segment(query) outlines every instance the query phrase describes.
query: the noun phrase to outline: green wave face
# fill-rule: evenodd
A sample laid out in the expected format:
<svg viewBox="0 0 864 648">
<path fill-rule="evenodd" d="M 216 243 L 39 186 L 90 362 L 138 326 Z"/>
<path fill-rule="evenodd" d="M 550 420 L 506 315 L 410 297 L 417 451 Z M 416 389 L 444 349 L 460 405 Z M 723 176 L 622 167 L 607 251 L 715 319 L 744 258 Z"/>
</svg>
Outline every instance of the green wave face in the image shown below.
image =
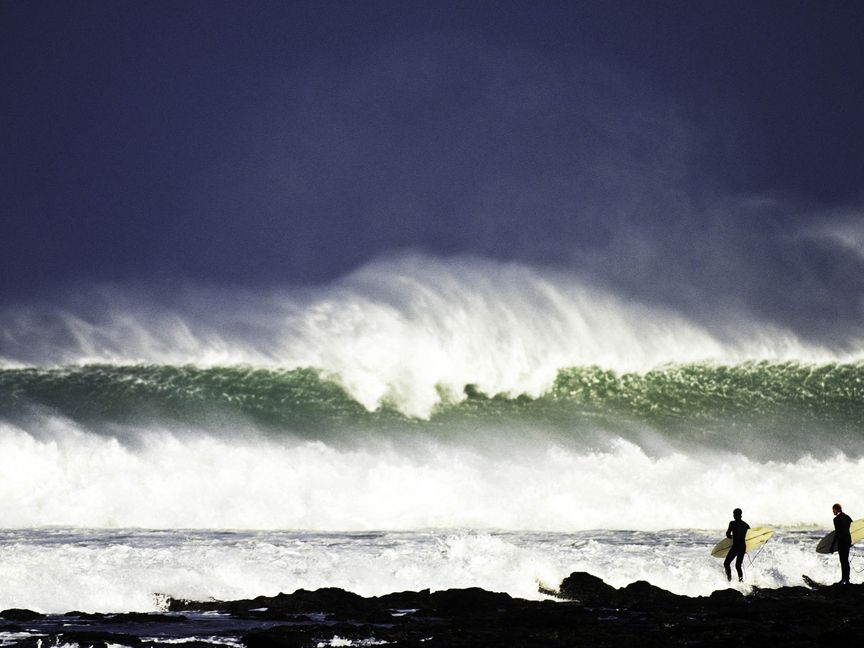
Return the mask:
<svg viewBox="0 0 864 648">
<path fill-rule="evenodd" d="M 772 364 L 761 362 L 729 366 L 693 364 L 666 367 L 642 374 L 630 373 L 620 375 L 597 368 L 573 368 L 560 371 L 550 396 L 556 399 L 582 404 L 600 410 L 622 411 L 643 420 L 665 423 L 688 420 L 693 422 L 714 420 L 733 423 L 776 417 L 828 422 L 843 425 L 861 425 L 864 421 L 864 364 L 833 364 L 812 366 L 795 363 Z"/>
<path fill-rule="evenodd" d="M 842 452 L 853 455 L 864 454 L 864 364 L 851 364 L 748 363 L 731 366 L 695 364 L 665 366 L 646 373 L 618 373 L 597 367 L 576 367 L 560 370 L 550 391 L 538 397 L 502 394 L 488 396 L 470 384 L 459 397 L 448 397 L 442 389 L 442 400 L 427 421 L 402 415 L 395 403 L 385 403 L 370 413 L 336 382 L 314 369 L 274 370 L 255 368 L 140 365 L 130 366 L 96 365 L 55 369 L 0 369 L 0 418 L 11 422 L 46 413 L 62 416 L 100 432 L 118 425 L 144 425 L 156 421 L 173 427 L 227 432 L 249 425 L 271 435 L 289 433 L 309 438 L 344 439 L 357 432 L 382 435 L 424 433 L 469 442 L 472 438 L 505 439 L 540 433 L 553 436 L 556 441 L 598 446 L 619 438 L 646 445 L 754 452 L 766 457 Z"/>
<path fill-rule="evenodd" d="M 317 371 L 310 369 L 283 371 L 234 367 L 202 368 L 191 366 L 140 365 L 128 366 L 91 365 L 48 370 L 31 368 L 0 371 L 0 412 L 18 416 L 46 408 L 53 412 L 81 423 L 140 423 L 155 419 L 202 427 L 247 420 L 264 427 L 318 428 L 361 421 L 368 417 L 368 412 L 336 383 L 321 378 Z"/>
</svg>

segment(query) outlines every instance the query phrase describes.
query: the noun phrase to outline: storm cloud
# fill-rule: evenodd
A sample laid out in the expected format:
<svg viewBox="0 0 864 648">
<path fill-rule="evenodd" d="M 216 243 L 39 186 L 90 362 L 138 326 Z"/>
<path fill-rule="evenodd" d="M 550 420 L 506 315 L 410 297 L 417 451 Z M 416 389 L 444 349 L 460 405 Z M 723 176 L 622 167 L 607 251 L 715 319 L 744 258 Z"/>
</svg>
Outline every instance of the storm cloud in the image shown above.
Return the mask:
<svg viewBox="0 0 864 648">
<path fill-rule="evenodd" d="M 0 9 L 0 43 L 3 130 L 0 134 L 1 285 L 8 305 L 75 284 L 109 282 L 169 293 L 178 279 L 248 289 L 328 283 L 382 257 L 417 252 L 443 259 L 460 254 L 566 272 L 629 299 L 679 310 L 702 324 L 757 318 L 788 328 L 804 338 L 841 346 L 855 344 L 862 319 L 861 189 L 864 176 L 861 115 L 864 111 L 860 7 L 793 1 L 779 11 L 740 2 L 696 9 L 648 3 L 447 4 L 350 3 L 201 3 L 129 5 L 7 2 Z"/>
</svg>

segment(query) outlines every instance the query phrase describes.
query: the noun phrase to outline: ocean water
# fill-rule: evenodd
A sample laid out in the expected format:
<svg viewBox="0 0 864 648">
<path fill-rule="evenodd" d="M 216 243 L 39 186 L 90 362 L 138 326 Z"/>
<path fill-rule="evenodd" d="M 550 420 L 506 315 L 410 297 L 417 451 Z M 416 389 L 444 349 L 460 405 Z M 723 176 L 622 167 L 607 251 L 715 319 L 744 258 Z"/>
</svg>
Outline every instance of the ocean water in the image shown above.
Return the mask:
<svg viewBox="0 0 864 648">
<path fill-rule="evenodd" d="M 9 530 L 0 532 L 0 577 L 2 581 L 0 605 L 58 613 L 78 609 L 109 612 L 159 610 L 168 596 L 198 600 L 249 598 L 302 588 L 340 587 L 369 597 L 404 590 L 480 587 L 530 599 L 543 598 L 538 587 L 555 587 L 573 571 L 588 571 L 619 587 L 643 579 L 676 593 L 698 596 L 726 586 L 721 561 L 708 555 L 721 530 L 625 531 L 601 530 L 574 532 L 481 531 L 464 529 L 386 532 L 337 532 L 104 529 L 51 529 Z M 836 557 L 819 555 L 813 551 L 822 531 L 779 528 L 761 552 L 745 559 L 746 582 L 739 589 L 803 584 L 802 573 L 824 582 L 835 582 L 838 572 Z M 856 569 L 864 568 L 860 556 L 852 556 Z"/>
<path fill-rule="evenodd" d="M 538 585 L 555 586 L 572 571 L 589 571 L 618 586 L 642 579 L 678 593 L 700 595 L 725 585 L 720 562 L 707 556 L 737 506 L 751 525 L 774 525 L 778 532 L 748 568 L 746 587 L 800 584 L 802 572 L 823 581 L 836 580 L 837 562 L 812 550 L 831 525 L 831 505 L 837 500 L 856 519 L 864 510 L 859 480 L 864 466 L 864 367 L 854 342 L 837 349 L 814 345 L 783 329 L 742 317 L 711 323 L 629 301 L 570 277 L 510 265 L 411 258 L 372 264 L 332 286 L 255 293 L 180 286 L 170 302 L 129 288 L 105 287 L 0 310 L 0 608 L 25 607 L 49 612 L 156 610 L 164 596 L 234 598 L 331 585 L 368 595 L 411 589 L 476 586 L 536 598 Z"/>
</svg>

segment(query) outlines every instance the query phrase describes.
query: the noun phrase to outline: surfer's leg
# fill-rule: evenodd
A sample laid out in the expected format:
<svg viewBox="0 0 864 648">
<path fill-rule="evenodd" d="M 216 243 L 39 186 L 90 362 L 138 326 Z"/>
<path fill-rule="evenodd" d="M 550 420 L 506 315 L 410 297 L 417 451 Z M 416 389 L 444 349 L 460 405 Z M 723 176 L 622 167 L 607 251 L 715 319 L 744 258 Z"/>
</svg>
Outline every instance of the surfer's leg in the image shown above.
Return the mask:
<svg viewBox="0 0 864 648">
<path fill-rule="evenodd" d="M 849 558 L 850 548 L 841 546 L 837 548 L 841 567 L 841 583 L 849 583 L 850 575 L 850 569 Z"/>
<path fill-rule="evenodd" d="M 737 555 L 735 565 L 739 581 L 739 582 L 743 581 L 743 572 L 742 568 L 743 560 L 745 554 L 745 550 L 740 550 Z"/>
<path fill-rule="evenodd" d="M 730 549 L 730 551 L 728 552 L 723 564 L 724 568 L 727 578 L 727 580 L 731 582 L 731 563 L 735 556 L 734 553 L 734 549 Z"/>
</svg>

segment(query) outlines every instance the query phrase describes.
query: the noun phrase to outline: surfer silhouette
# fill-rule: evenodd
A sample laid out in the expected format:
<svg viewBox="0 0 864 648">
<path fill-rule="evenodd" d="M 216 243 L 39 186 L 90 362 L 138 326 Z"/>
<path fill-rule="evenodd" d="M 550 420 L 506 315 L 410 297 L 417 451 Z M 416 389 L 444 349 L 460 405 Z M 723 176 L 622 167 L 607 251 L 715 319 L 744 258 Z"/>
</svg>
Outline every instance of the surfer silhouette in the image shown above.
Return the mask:
<svg viewBox="0 0 864 648">
<path fill-rule="evenodd" d="M 731 582 L 731 563 L 734 559 L 739 582 L 743 582 L 743 575 L 742 564 L 746 549 L 745 541 L 747 532 L 750 528 L 748 524 L 741 519 L 743 511 L 739 508 L 735 508 L 733 512 L 734 519 L 730 522 L 726 532 L 726 537 L 732 539 L 732 545 L 724 561 L 724 569 L 728 580 Z"/>
<path fill-rule="evenodd" d="M 835 538 L 831 551 L 837 551 L 841 567 L 841 579 L 838 584 L 849 584 L 850 580 L 850 569 L 849 556 L 851 545 L 851 537 L 850 528 L 852 521 L 851 517 L 842 511 L 842 507 L 839 503 L 835 503 L 832 508 L 834 515 Z"/>
</svg>

